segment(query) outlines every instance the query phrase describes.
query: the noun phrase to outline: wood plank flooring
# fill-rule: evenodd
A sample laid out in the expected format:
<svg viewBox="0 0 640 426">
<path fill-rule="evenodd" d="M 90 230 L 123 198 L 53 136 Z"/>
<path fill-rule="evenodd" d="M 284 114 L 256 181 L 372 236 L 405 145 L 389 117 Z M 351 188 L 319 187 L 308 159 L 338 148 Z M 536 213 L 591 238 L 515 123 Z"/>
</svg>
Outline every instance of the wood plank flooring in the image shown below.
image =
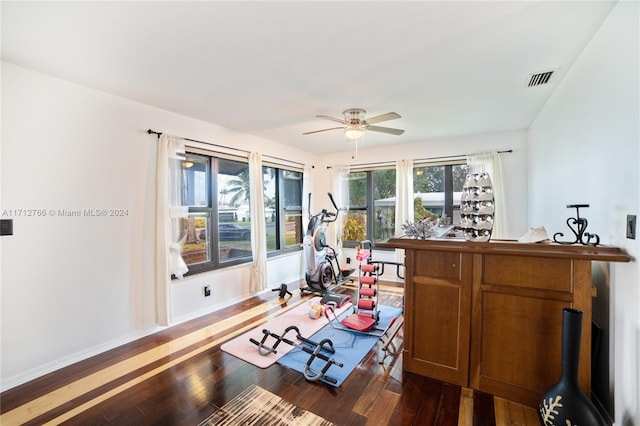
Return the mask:
<svg viewBox="0 0 640 426">
<path fill-rule="evenodd" d="M 306 381 L 301 374 L 276 364 L 266 369 L 260 369 L 221 351 L 220 344 L 259 325 L 268 319 L 306 302 L 310 296 L 303 296 L 290 284 L 293 297 L 279 300 L 277 292 L 269 292 L 197 319 L 164 330 L 62 369 L 0 394 L 0 424 L 4 426 L 25 425 L 196 425 L 254 383 L 303 409 L 310 411 L 338 425 L 457 425 L 461 426 L 518 425 L 539 425 L 536 410 L 492 396 L 402 371 L 401 355 L 385 357 L 382 363 L 383 354 L 379 347 L 373 348 L 339 389 Z M 402 287 L 393 283 L 381 283 L 380 304 L 402 306 Z M 402 345 L 402 330 L 392 343 L 399 349 Z M 352 294 L 356 287 L 344 286 L 337 291 Z"/>
</svg>

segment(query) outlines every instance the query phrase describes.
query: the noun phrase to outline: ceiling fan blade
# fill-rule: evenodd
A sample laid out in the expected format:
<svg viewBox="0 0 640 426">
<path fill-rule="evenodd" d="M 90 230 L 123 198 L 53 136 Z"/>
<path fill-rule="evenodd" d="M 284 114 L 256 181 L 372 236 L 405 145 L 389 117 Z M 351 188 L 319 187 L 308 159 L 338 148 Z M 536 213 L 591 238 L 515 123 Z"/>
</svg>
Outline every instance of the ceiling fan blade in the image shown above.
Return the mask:
<svg viewBox="0 0 640 426">
<path fill-rule="evenodd" d="M 367 130 L 369 130 L 379 132 L 396 135 L 400 135 L 404 133 L 404 130 L 386 127 L 376 126 L 367 126 Z"/>
<path fill-rule="evenodd" d="M 364 121 L 368 124 L 378 123 L 379 122 L 391 120 L 400 118 L 402 117 L 398 114 L 394 112 L 391 112 L 384 114 L 365 119 Z"/>
<path fill-rule="evenodd" d="M 343 119 L 341 119 L 329 116 L 323 115 L 316 115 L 316 117 L 330 120 L 341 123 L 347 125 L 350 123 L 348 122 Z"/>
<path fill-rule="evenodd" d="M 340 129 L 344 129 L 346 127 L 333 127 L 335 128 L 330 128 L 318 130 L 306 132 L 303 133 L 303 135 L 305 135 L 322 132 L 332 130 Z"/>
</svg>

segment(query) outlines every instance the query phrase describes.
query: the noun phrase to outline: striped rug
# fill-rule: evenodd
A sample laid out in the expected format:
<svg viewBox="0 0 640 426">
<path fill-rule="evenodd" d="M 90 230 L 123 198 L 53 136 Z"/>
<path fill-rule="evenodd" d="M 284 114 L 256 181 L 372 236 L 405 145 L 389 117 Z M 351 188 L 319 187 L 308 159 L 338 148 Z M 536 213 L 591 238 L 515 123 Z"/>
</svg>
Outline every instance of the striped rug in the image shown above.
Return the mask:
<svg viewBox="0 0 640 426">
<path fill-rule="evenodd" d="M 229 425 L 239 425 L 248 426 L 252 425 L 269 426 L 273 425 L 292 426 L 332 426 L 332 423 L 308 411 L 301 409 L 256 385 L 252 385 L 207 418 L 200 426 L 214 425 L 218 426 Z"/>
</svg>

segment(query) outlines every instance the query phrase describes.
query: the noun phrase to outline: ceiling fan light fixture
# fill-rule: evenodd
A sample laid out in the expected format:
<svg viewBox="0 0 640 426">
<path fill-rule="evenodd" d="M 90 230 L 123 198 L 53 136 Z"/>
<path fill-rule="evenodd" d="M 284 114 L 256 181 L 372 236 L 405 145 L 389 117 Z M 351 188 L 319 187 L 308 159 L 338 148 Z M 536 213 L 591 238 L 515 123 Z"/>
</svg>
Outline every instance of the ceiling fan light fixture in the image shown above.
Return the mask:
<svg viewBox="0 0 640 426">
<path fill-rule="evenodd" d="M 344 133 L 346 138 L 351 141 L 356 140 L 363 136 L 364 132 L 364 130 L 358 125 L 350 125 L 345 129 Z"/>
</svg>

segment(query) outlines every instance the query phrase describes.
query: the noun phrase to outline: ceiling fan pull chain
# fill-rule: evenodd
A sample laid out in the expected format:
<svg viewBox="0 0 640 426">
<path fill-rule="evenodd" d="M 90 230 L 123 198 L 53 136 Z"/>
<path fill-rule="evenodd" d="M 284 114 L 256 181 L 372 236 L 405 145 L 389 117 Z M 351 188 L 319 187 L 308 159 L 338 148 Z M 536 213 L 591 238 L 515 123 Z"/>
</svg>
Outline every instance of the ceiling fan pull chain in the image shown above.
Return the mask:
<svg viewBox="0 0 640 426">
<path fill-rule="evenodd" d="M 352 157 L 353 160 L 357 162 L 358 156 L 358 140 L 360 138 L 358 138 L 356 139 L 355 140 L 355 156 Z"/>
</svg>

